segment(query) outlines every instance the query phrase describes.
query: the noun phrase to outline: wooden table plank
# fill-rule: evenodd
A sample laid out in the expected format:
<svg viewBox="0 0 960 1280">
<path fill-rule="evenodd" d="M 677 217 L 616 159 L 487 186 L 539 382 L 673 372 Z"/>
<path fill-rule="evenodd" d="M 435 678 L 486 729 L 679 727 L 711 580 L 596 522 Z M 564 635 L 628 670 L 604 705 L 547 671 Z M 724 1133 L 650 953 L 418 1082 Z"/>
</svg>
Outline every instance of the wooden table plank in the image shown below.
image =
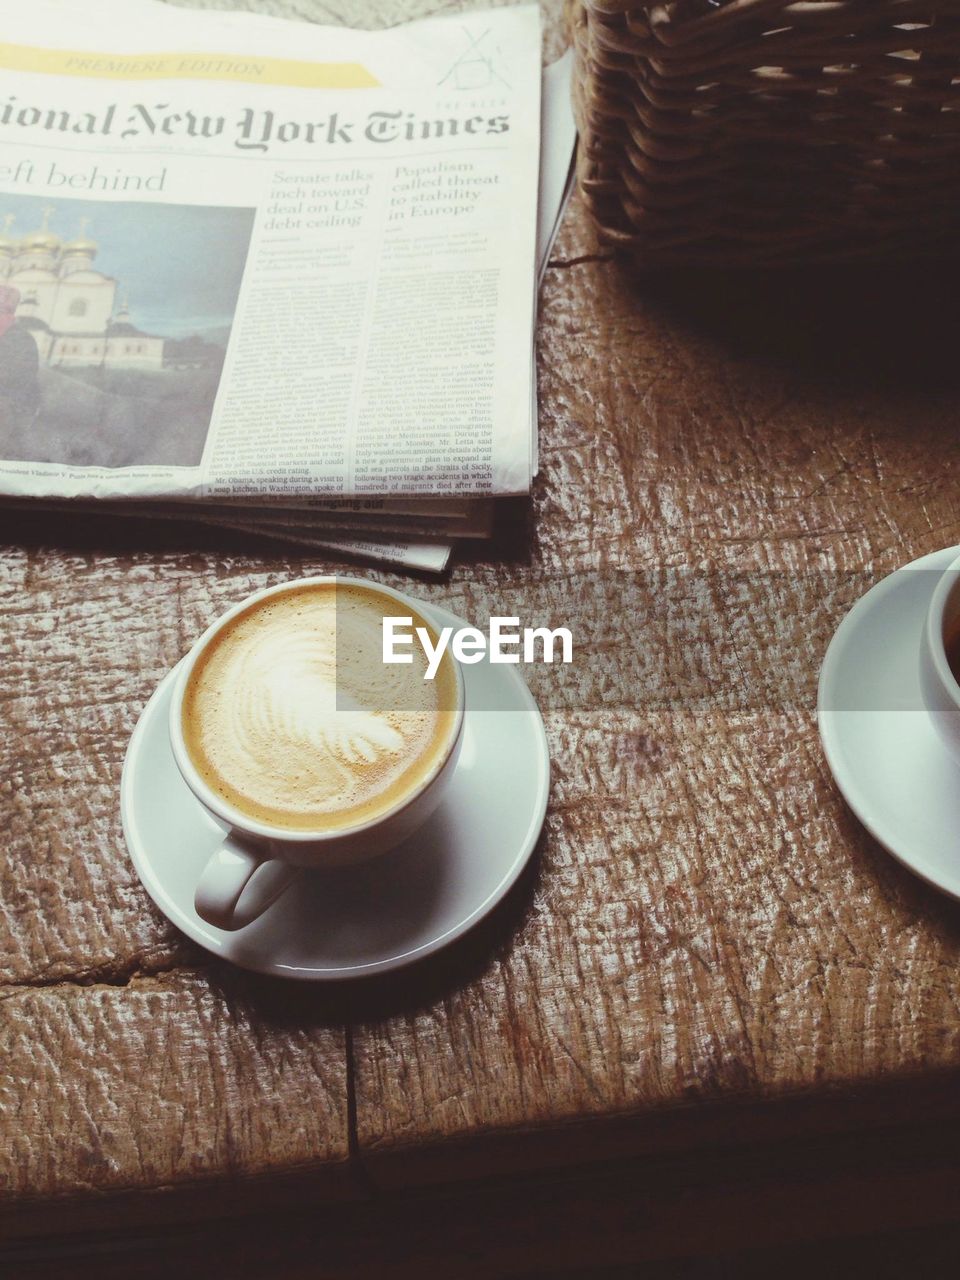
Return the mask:
<svg viewBox="0 0 960 1280">
<path fill-rule="evenodd" d="M 7 987 L 0 991 L 0 1059 L 4 1063 L 0 1107 L 4 1117 L 0 1156 L 0 1208 L 23 1210 L 20 1202 L 81 1194 L 153 1189 L 344 1162 L 348 1155 L 345 1066 L 342 1031 L 307 1018 L 283 1019 L 276 1002 L 268 1008 L 210 968 L 201 974 L 180 970 L 131 978 L 120 985 L 58 981 L 46 986 Z"/>
<path fill-rule="evenodd" d="M 887 271 L 626 281 L 594 244 L 576 207 L 561 233 L 543 293 L 540 336 L 541 458 L 531 556 L 490 577 L 455 569 L 450 589 L 460 608 L 482 623 L 489 612 L 521 613 L 538 578 L 580 582 L 588 596 L 623 587 L 623 613 L 606 634 L 656 615 L 664 565 L 710 574 L 718 608 L 686 636 L 705 660 L 743 685 L 730 710 L 676 673 L 677 635 L 653 625 L 645 634 L 663 697 L 621 678 L 614 707 L 577 706 L 575 689 L 557 703 L 543 671 L 532 676 L 547 717 L 555 779 L 536 885 L 513 909 L 513 935 L 436 978 L 428 996 L 400 992 L 353 1032 L 358 1141 L 373 1176 L 386 1181 L 494 1169 L 483 1147 L 516 1130 L 531 1153 L 530 1131 L 619 1114 L 649 1121 L 684 1106 L 854 1089 L 960 1066 L 960 908 L 915 881 L 881 851 L 846 810 L 824 765 L 813 714 L 818 663 L 844 611 L 880 572 L 959 539 L 958 467 L 955 282 Z M 573 1159 L 591 1147 L 583 1132 L 564 1140 Z M 542 1144 L 550 1159 L 563 1159 L 562 1140 Z M 741 624 L 729 669 L 730 619 Z"/>
<path fill-rule="evenodd" d="M 4 630 L 0 688 L 4 733 L 0 738 L 5 816 L 0 901 L 5 927 L 0 965 L 0 1204 L 12 1207 L 29 1198 L 157 1187 L 313 1164 L 343 1165 L 349 1154 L 345 1044 L 342 1018 L 289 1017 L 287 994 L 263 995 L 254 983 L 233 990 L 208 956 L 179 934 L 154 907 L 135 875 L 121 835 L 118 800 L 120 770 L 128 736 L 151 690 L 205 624 L 228 604 L 257 587 L 307 570 L 303 558 L 253 551 L 236 554 L 155 548 L 118 554 L 99 539 L 125 537 L 122 526 L 53 527 L 49 546 L 17 522 L 2 557 Z M 86 550 L 69 547 L 71 537 L 87 542 Z"/>
</svg>

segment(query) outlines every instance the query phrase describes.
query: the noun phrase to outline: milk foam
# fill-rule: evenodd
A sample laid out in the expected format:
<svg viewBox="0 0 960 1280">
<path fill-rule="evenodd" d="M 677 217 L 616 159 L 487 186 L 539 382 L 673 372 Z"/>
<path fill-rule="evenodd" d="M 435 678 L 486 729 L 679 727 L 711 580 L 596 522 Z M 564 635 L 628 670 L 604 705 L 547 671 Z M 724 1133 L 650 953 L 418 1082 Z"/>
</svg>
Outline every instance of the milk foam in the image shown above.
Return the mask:
<svg viewBox="0 0 960 1280">
<path fill-rule="evenodd" d="M 188 751 L 201 774 L 215 792 L 253 818 L 279 826 L 323 830 L 365 822 L 392 807 L 412 791 L 446 751 L 453 726 L 456 684 L 449 658 L 434 681 L 423 680 L 427 662 L 416 645 L 412 665 L 382 664 L 382 616 L 411 611 L 373 590 L 319 583 L 270 596 L 235 618 L 214 639 L 193 670 L 184 699 L 183 724 Z"/>
</svg>

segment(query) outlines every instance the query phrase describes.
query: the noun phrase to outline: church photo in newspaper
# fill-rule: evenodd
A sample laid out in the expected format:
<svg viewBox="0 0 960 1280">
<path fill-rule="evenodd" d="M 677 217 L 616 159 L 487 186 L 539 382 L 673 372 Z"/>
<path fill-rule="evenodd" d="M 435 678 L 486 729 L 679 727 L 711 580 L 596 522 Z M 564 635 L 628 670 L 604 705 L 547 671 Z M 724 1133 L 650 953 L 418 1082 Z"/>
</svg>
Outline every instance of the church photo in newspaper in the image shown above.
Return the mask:
<svg viewBox="0 0 960 1280">
<path fill-rule="evenodd" d="M 143 464 L 195 467 L 200 464 L 220 379 L 255 214 L 247 209 L 64 199 L 49 202 L 33 197 L 0 195 L 0 457 L 10 460 L 112 468 Z"/>
</svg>

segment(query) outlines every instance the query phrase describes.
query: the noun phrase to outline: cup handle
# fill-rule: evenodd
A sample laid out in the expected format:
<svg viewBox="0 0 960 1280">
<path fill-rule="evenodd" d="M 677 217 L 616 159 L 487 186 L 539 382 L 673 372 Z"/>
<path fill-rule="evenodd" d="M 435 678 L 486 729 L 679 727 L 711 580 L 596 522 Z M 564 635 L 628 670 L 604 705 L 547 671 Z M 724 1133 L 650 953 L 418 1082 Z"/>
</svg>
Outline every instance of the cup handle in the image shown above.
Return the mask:
<svg viewBox="0 0 960 1280">
<path fill-rule="evenodd" d="M 208 860 L 195 891 L 194 906 L 198 915 L 208 923 L 227 931 L 240 929 L 261 915 L 286 889 L 296 875 L 296 869 L 270 856 L 264 847 L 245 843 L 232 831 Z"/>
</svg>

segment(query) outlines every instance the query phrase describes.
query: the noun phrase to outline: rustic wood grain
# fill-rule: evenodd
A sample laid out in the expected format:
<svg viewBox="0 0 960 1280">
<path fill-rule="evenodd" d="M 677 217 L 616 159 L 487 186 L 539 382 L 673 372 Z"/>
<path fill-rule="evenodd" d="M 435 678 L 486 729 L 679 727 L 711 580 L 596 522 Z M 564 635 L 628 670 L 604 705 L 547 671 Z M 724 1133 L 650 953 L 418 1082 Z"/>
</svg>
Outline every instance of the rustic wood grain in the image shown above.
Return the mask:
<svg viewBox="0 0 960 1280">
<path fill-rule="evenodd" d="M 450 1173 L 449 1147 L 462 1167 L 489 1168 L 475 1140 L 574 1118 L 655 1115 L 684 1104 L 857 1088 L 900 1074 L 955 1068 L 960 1060 L 960 910 L 897 869 L 851 817 L 826 771 L 814 723 L 815 675 L 833 629 L 870 576 L 960 539 L 956 486 L 959 458 L 950 280 L 852 271 L 841 277 L 709 275 L 626 281 L 620 267 L 590 248 L 590 234 L 577 207 L 568 215 L 543 292 L 540 335 L 541 457 L 530 558 L 492 579 L 478 565 L 470 581 L 451 584 L 482 619 L 492 599 L 524 600 L 538 576 L 587 574 L 636 584 L 654 566 L 711 571 L 721 595 L 739 592 L 745 571 L 778 584 L 785 616 L 757 611 L 734 656 L 749 693 L 733 712 L 691 703 L 687 686 L 675 680 L 670 636 L 653 628 L 646 634 L 665 697 L 656 707 L 621 683 L 615 708 L 560 708 L 547 718 L 555 778 L 537 884 L 510 937 L 463 986 L 457 970 L 440 998 L 397 1009 L 354 1030 L 358 1141 L 375 1178 L 406 1178 L 414 1150 L 423 1176 L 431 1176 L 424 1148 L 436 1148 L 438 1177 Z M 708 631 L 692 638 L 708 655 L 729 645 L 729 635 Z M 771 631 L 786 624 L 793 653 Z"/>
<path fill-rule="evenodd" d="M 480 620 L 508 600 L 521 610 L 577 590 L 603 680 L 589 687 L 532 677 L 545 712 L 555 774 L 551 805 L 536 861 L 506 903 L 471 939 L 400 980 L 338 992 L 306 993 L 223 971 L 160 917 L 137 880 L 123 848 L 116 797 L 125 742 L 150 691 L 211 617 L 255 588 L 337 563 L 210 531 L 0 516 L 0 798 L 4 856 L 0 870 L 0 1184 L 11 1215 L 29 1200 L 231 1182 L 240 1176 L 332 1169 L 320 1196 L 353 1182 L 349 1158 L 384 1185 L 417 1176 L 497 1171 L 484 1152 L 506 1136 L 552 1160 L 585 1158 L 619 1132 L 620 1156 L 668 1140 L 659 1122 L 682 1112 L 689 1146 L 728 1108 L 745 1134 L 796 1095 L 827 1100 L 898 1083 L 909 1103 L 960 1068 L 960 910 L 896 867 L 850 816 L 824 768 L 812 714 L 813 679 L 832 630 L 868 576 L 960 539 L 956 277 L 897 273 L 762 277 L 706 275 L 629 281 L 597 243 L 577 201 L 556 245 L 542 296 L 539 348 L 542 470 L 531 503 L 513 503 L 492 546 L 473 548 L 441 584 L 370 572 Z M 663 567 L 712 575 L 713 611 L 680 618 L 706 668 L 694 684 L 675 631 L 662 624 Z M 416 0 L 328 5 L 277 1 L 249 6 L 309 19 L 383 24 L 454 7 Z M 623 640 L 634 617 L 643 621 L 642 644 L 620 650 Z M 561 47 L 557 6 L 550 4 L 549 50 Z M 935 1104 L 947 1115 L 949 1088 L 939 1084 Z"/>
<path fill-rule="evenodd" d="M 118 787 L 126 740 L 154 685 L 219 608 L 267 581 L 301 572 L 300 562 L 259 563 L 216 555 L 82 553 L 54 546 L 6 547 L 2 558 L 4 663 L 0 685 L 4 852 L 0 889 L 4 928 L 0 982 L 0 1199 L 163 1185 L 212 1173 L 222 1175 L 308 1162 L 345 1162 L 348 1152 L 346 1073 L 343 1024 L 283 1023 L 282 1001 L 266 1013 L 224 993 L 208 958 L 171 927 L 146 896 L 126 853 L 119 820 Z"/>
<path fill-rule="evenodd" d="M 220 983 L 215 969 L 202 974 L 181 970 L 134 978 L 121 985 L 58 982 L 48 986 L 9 987 L 0 992 L 0 1059 L 4 1064 L 0 1101 L 5 1119 L 0 1154 L 1 1208 L 20 1197 L 34 1199 L 76 1193 L 171 1187 L 181 1183 L 344 1161 L 347 1156 L 346 1080 L 341 1030 L 318 1027 L 305 1018 L 291 1024 L 263 1012 L 241 992 Z"/>
</svg>

